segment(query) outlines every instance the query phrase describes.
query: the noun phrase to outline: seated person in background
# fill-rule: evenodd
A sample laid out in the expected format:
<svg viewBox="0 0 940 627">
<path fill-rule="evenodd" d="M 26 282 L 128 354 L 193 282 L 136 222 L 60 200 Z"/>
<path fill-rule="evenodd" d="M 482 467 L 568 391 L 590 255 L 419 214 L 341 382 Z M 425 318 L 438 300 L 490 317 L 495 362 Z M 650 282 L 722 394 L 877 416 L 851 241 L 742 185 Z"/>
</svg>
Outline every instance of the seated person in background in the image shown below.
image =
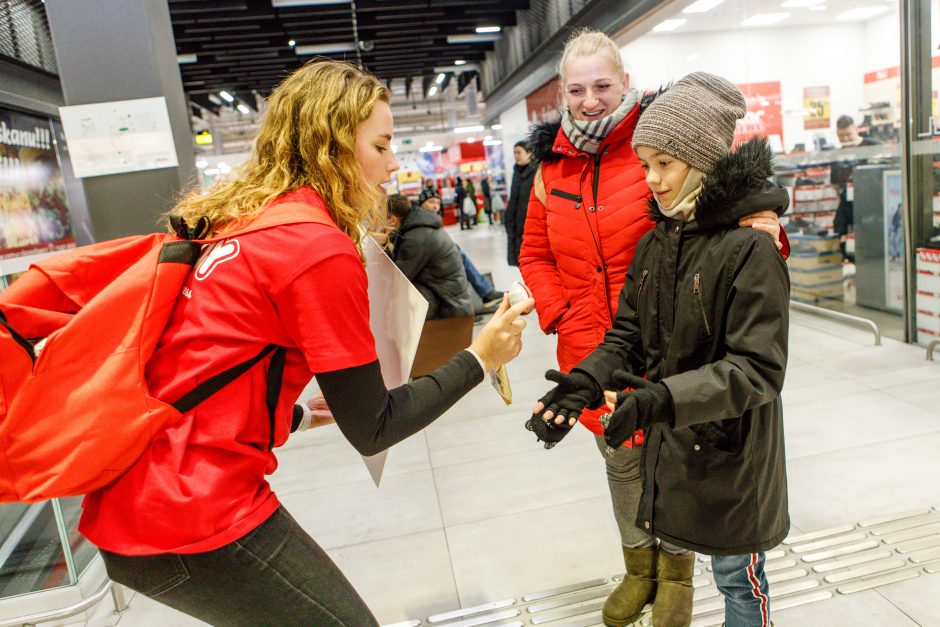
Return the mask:
<svg viewBox="0 0 940 627">
<path fill-rule="evenodd" d="M 426 299 L 429 304 L 427 319 L 434 319 L 474 315 L 470 284 L 469 284 L 458 248 L 442 228 L 442 220 L 435 212 L 422 210 L 413 206 L 406 196 L 396 194 L 388 196 L 387 203 L 390 225 L 397 227 L 392 257 L 398 267 Z"/>
<path fill-rule="evenodd" d="M 847 115 L 841 115 L 837 121 L 837 136 L 842 148 L 862 146 L 878 145 L 882 143 L 869 137 L 862 137 L 859 133 L 853 118 Z"/>
<path fill-rule="evenodd" d="M 458 248 L 469 283 L 473 289 L 479 296 L 483 304 L 482 310 L 476 311 L 476 313 L 492 313 L 497 310 L 502 300 L 503 292 L 495 290 L 492 284 L 478 270 L 466 254 Z M 437 214 L 441 214 L 441 199 L 437 196 L 424 196 L 424 189 L 419 197 L 419 203 L 422 209 Z"/>
<path fill-rule="evenodd" d="M 429 179 L 425 179 L 425 184 L 418 196 L 418 205 L 430 210 L 430 207 L 425 206 L 425 201 L 431 198 L 437 198 L 436 208 L 433 210 L 443 218 L 443 211 L 440 194 L 436 187 L 433 179 L 427 178 Z"/>
</svg>

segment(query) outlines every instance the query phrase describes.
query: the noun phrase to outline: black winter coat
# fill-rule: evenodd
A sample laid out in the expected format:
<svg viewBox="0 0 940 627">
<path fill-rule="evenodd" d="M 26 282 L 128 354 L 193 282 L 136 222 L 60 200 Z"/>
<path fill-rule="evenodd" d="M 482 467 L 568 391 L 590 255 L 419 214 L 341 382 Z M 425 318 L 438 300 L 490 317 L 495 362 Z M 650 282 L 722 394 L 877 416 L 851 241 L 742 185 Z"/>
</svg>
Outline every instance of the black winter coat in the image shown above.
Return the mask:
<svg viewBox="0 0 940 627">
<path fill-rule="evenodd" d="M 442 220 L 439 214 L 415 207 L 403 220 L 395 239 L 394 259 L 397 266 L 429 302 L 428 319 L 434 319 L 473 315 L 473 302 L 468 281 L 459 249 L 442 227 Z"/>
<path fill-rule="evenodd" d="M 529 199 L 538 165 L 537 161 L 533 159 L 526 166 L 514 165 L 514 173 L 510 188 L 510 192 L 503 218 L 504 224 L 507 232 L 508 250 L 508 264 L 517 267 L 527 213 Z"/>
<path fill-rule="evenodd" d="M 651 205 L 657 227 L 640 241 L 619 300 L 618 313 L 602 344 L 578 365 L 608 390 L 610 373 L 626 364 L 629 371 L 667 385 L 675 406 L 674 424 L 655 424 L 646 432 L 642 460 L 643 493 L 637 519 L 638 527 L 674 544 L 709 555 L 738 555 L 767 550 L 779 544 L 788 533 L 789 523 L 781 393 L 787 360 L 789 279 L 787 268 L 772 239 L 760 231 L 736 226 L 739 218 L 768 208 L 782 215 L 789 203 L 786 190 L 770 183 L 772 153 L 763 140 L 751 140 L 718 162 L 715 172 L 707 177 L 696 207 L 696 220 L 684 223 L 668 219 Z"/>
</svg>

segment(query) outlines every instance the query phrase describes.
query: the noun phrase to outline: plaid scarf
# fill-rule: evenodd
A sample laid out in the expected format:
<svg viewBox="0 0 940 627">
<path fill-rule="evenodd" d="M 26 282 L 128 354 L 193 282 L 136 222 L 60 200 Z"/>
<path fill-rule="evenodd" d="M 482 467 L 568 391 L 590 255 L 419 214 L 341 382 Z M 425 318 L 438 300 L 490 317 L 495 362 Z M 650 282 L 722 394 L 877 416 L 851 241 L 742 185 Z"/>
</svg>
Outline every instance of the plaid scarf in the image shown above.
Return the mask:
<svg viewBox="0 0 940 627">
<path fill-rule="evenodd" d="M 639 95 L 638 90 L 630 89 L 617 109 L 609 115 L 598 120 L 590 121 L 580 121 L 573 118 L 569 108 L 565 108 L 562 119 L 562 127 L 567 137 L 577 149 L 592 154 L 596 154 L 607 135 L 620 123 L 633 108 L 638 101 Z"/>
</svg>

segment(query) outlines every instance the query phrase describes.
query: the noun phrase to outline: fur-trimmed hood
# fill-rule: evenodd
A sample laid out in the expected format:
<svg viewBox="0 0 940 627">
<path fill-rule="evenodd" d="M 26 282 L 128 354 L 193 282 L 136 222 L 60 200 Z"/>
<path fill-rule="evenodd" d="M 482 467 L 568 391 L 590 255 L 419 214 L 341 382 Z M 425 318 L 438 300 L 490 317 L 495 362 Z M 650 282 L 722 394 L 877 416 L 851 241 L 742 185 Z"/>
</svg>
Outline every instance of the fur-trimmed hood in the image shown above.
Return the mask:
<svg viewBox="0 0 940 627">
<path fill-rule="evenodd" d="M 736 224 L 740 218 L 765 210 L 772 210 L 779 216 L 784 214 L 789 206 L 789 196 L 785 189 L 771 182 L 773 154 L 765 137 L 751 139 L 741 144 L 718 161 L 713 171 L 705 177 L 702 191 L 696 202 L 695 221 L 701 229 L 712 229 Z M 650 198 L 649 217 L 656 222 L 665 221 L 669 219 L 661 212 L 654 198 Z"/>
<path fill-rule="evenodd" d="M 528 143 L 536 160 L 540 162 L 550 162 L 558 160 L 566 156 L 552 150 L 561 131 L 561 118 L 559 114 L 558 118 L 537 123 L 530 127 L 530 134 L 528 138 Z M 646 92 L 641 96 L 639 104 L 641 114 L 647 106 L 666 90 L 669 86 L 667 85 L 654 92 Z"/>
</svg>

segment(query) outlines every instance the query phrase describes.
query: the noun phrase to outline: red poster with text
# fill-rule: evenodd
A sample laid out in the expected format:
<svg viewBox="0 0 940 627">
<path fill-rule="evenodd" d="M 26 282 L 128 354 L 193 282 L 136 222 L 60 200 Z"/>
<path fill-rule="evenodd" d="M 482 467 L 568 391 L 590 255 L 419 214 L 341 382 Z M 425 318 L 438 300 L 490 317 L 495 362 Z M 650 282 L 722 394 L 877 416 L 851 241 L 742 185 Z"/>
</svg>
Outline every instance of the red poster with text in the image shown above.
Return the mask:
<svg viewBox="0 0 940 627">
<path fill-rule="evenodd" d="M 768 82 L 743 84 L 737 85 L 744 95 L 747 103 L 747 113 L 744 119 L 738 121 L 734 139 L 735 146 L 755 136 L 766 136 L 772 145 L 782 146 L 784 141 L 782 120 L 781 87 L 779 81 Z M 779 137 L 779 142 L 773 136 Z"/>
</svg>

